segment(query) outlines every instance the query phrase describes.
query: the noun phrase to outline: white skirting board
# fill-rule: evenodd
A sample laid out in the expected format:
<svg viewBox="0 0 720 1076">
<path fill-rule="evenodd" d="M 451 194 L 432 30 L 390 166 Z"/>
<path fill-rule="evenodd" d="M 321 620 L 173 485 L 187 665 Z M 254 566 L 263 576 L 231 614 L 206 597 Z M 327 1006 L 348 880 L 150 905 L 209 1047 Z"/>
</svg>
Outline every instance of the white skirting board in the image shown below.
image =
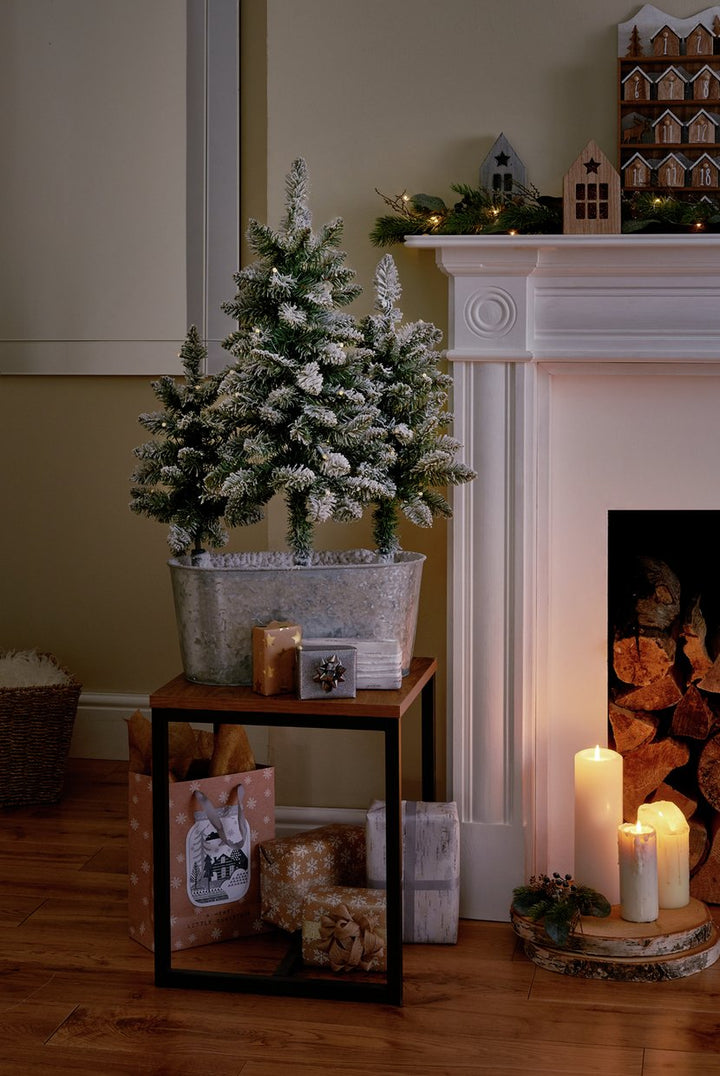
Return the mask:
<svg viewBox="0 0 720 1076">
<path fill-rule="evenodd" d="M 132 694 L 83 692 L 80 696 L 70 749 L 70 757 L 121 760 L 128 758 L 128 737 L 126 720 L 138 708 L 146 717 L 150 716 L 148 695 Z"/>
</svg>

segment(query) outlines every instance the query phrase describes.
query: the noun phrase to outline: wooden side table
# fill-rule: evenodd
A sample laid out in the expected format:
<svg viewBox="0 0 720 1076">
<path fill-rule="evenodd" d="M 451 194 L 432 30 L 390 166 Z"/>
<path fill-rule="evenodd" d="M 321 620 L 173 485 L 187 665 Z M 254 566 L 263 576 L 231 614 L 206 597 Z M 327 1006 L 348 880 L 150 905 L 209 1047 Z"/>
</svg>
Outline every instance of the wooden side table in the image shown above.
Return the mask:
<svg viewBox="0 0 720 1076">
<path fill-rule="evenodd" d="M 182 721 L 228 723 L 345 730 L 376 730 L 384 734 L 386 822 L 386 907 L 387 925 L 386 974 L 384 982 L 353 981 L 352 977 L 293 977 L 291 960 L 283 961 L 271 976 L 172 967 L 170 929 L 169 789 L 167 780 L 153 779 L 154 912 L 155 930 L 155 985 L 382 1002 L 401 1005 L 403 988 L 402 937 L 401 719 L 414 701 L 421 698 L 422 798 L 429 801 L 435 800 L 435 658 L 414 658 L 408 675 L 398 691 L 359 690 L 355 699 L 298 700 L 289 696 L 260 696 L 247 687 L 218 687 L 191 683 L 182 674 L 149 696 L 152 713 L 152 760 L 154 776 L 168 773 L 168 723 Z"/>
</svg>

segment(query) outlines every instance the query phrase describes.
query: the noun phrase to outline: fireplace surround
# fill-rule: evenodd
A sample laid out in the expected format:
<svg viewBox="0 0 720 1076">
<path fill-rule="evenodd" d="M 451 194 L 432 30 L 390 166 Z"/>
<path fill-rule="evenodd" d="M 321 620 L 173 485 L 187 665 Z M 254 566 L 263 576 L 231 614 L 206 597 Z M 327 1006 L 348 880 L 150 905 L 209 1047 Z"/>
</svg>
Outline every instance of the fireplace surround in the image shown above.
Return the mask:
<svg viewBox="0 0 720 1076">
<path fill-rule="evenodd" d="M 476 481 L 455 490 L 450 545 L 450 595 L 448 663 L 449 788 L 461 818 L 462 860 L 461 915 L 506 920 L 512 889 L 537 870 L 573 870 L 573 756 L 580 748 L 607 743 L 607 625 L 608 513 L 617 510 L 714 510 L 720 507 L 720 235 L 686 235 L 411 237 L 405 243 L 419 259 L 432 249 L 439 269 L 448 276 L 449 308 L 448 358 L 454 381 L 455 434 L 465 446 L 465 460 L 479 472 Z"/>
</svg>

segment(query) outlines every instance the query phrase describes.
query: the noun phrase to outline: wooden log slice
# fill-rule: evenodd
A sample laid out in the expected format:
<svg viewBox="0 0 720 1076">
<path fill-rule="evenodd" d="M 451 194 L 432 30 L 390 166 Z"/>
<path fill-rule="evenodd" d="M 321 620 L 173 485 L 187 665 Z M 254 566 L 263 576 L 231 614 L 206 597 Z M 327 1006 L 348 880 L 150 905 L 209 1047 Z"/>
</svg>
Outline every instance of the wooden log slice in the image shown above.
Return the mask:
<svg viewBox="0 0 720 1076">
<path fill-rule="evenodd" d="M 637 816 L 637 809 L 660 785 L 671 771 L 686 764 L 690 756 L 690 751 L 686 744 L 669 737 L 642 746 L 623 757 L 623 808 L 625 820 L 635 823 Z"/>
<path fill-rule="evenodd" d="M 653 801 L 668 801 L 674 803 L 682 812 L 688 821 L 695 813 L 698 806 L 697 798 L 692 798 L 679 791 L 663 781 L 658 787 L 651 799 Z"/>
<path fill-rule="evenodd" d="M 710 842 L 707 827 L 701 822 L 694 819 L 689 819 L 689 864 L 691 873 L 696 871 L 706 859 L 710 849 Z M 716 894 L 713 899 L 713 903 L 717 902 L 720 897 Z M 691 893 L 692 891 L 692 878 L 691 880 Z"/>
<path fill-rule="evenodd" d="M 700 608 L 700 599 L 695 597 L 684 617 L 680 635 L 683 652 L 691 667 L 690 681 L 700 680 L 709 670 L 712 664 L 706 645 L 706 624 Z"/>
<path fill-rule="evenodd" d="M 629 691 L 618 693 L 614 699 L 616 705 L 630 710 L 655 711 L 666 709 L 676 705 L 683 696 L 683 691 L 679 685 L 674 672 L 672 671 L 660 679 L 648 685 L 634 688 Z"/>
<path fill-rule="evenodd" d="M 671 728 L 674 735 L 704 740 L 708 737 L 714 722 L 714 715 L 707 702 L 695 685 L 691 683 L 683 697 L 677 705 L 673 713 Z"/>
<path fill-rule="evenodd" d="M 712 831 L 709 835 L 708 841 L 710 846 L 704 861 L 690 877 L 690 891 L 692 896 L 699 900 L 706 900 L 715 904 L 720 903 L 720 817 L 716 814 L 713 818 Z"/>
<path fill-rule="evenodd" d="M 618 679 L 624 683 L 639 686 L 645 686 L 653 683 L 668 674 L 674 663 L 676 651 L 676 643 L 674 639 L 663 632 L 652 630 L 644 630 L 638 633 L 629 635 L 617 634 L 613 643 L 613 667 Z"/>
<path fill-rule="evenodd" d="M 653 739 L 659 723 L 657 716 L 641 711 L 632 711 L 609 702 L 609 718 L 616 750 L 621 754 L 625 754 L 630 751 Z"/>
<path fill-rule="evenodd" d="M 704 691 L 711 693 L 720 693 L 720 656 L 718 656 L 702 678 L 698 682 L 698 686 Z"/>
<path fill-rule="evenodd" d="M 664 629 L 669 627 L 679 614 L 680 608 L 681 587 L 678 577 L 664 561 L 647 557 L 638 557 L 636 567 L 636 584 L 638 596 L 635 606 L 637 622 L 640 626 Z"/>
<path fill-rule="evenodd" d="M 717 928 L 713 926 L 711 938 L 700 945 L 688 950 L 667 956 L 626 958 L 593 956 L 545 948 L 529 941 L 524 943 L 526 955 L 536 964 L 546 970 L 577 977 L 628 982 L 668 981 L 686 977 L 699 972 L 715 963 L 720 955 L 720 939 Z"/>
<path fill-rule="evenodd" d="M 720 811 L 720 735 L 716 735 L 707 741 L 700 754 L 697 770 L 698 787 L 707 801 L 716 811 Z"/>
<path fill-rule="evenodd" d="M 580 925 L 570 938 L 568 946 L 562 949 L 554 945 L 543 929 L 543 925 L 511 911 L 511 921 L 516 934 L 525 941 L 529 941 L 542 948 L 590 956 L 622 958 L 667 956 L 694 948 L 705 943 L 712 937 L 713 919 L 706 904 L 692 897 L 687 907 L 679 909 L 661 909 L 657 920 L 650 923 L 631 923 L 621 917 L 619 905 L 614 905 L 609 916 L 605 918 L 582 917 Z"/>
</svg>

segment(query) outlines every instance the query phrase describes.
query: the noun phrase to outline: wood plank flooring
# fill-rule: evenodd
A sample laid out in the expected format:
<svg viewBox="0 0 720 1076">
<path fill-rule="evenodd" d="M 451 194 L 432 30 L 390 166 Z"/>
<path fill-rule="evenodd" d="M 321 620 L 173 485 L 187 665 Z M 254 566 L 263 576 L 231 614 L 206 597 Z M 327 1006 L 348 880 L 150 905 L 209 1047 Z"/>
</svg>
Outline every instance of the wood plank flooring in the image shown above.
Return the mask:
<svg viewBox="0 0 720 1076">
<path fill-rule="evenodd" d="M 370 1076 L 440 1076 L 453 1074 L 607 1076 L 720 1076 L 720 963 L 699 974 L 673 983 L 625 984 L 572 979 L 536 968 L 522 953 L 509 924 L 463 921 L 457 947 L 406 946 L 405 1005 L 401 1008 L 371 1004 L 277 998 L 208 991 L 161 990 L 154 987 L 152 955 L 127 937 L 126 763 L 71 760 L 65 798 L 57 807 L 3 810 L 0 816 L 0 1076 L 114 1076 L 133 1072 L 155 1076 Z"/>
</svg>

